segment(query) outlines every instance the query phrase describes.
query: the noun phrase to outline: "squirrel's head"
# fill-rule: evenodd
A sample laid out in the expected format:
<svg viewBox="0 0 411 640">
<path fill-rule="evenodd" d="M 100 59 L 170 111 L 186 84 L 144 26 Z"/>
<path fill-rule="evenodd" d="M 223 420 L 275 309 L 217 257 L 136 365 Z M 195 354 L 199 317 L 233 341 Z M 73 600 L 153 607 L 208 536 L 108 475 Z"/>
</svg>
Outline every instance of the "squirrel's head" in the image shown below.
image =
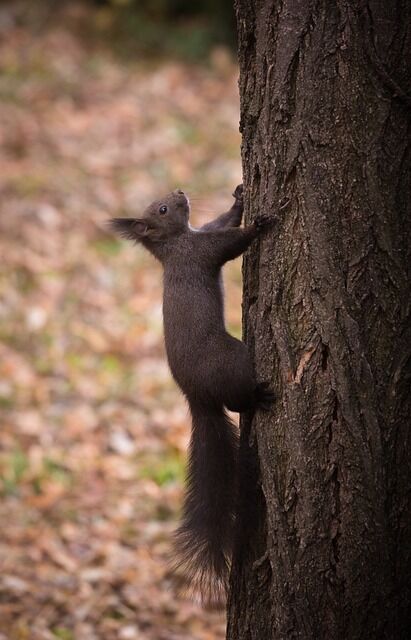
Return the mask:
<svg viewBox="0 0 411 640">
<path fill-rule="evenodd" d="M 190 210 L 190 206 L 188 198 L 180 188 L 155 201 L 148 206 L 141 217 L 137 218 L 115 218 L 110 221 L 111 228 L 125 238 L 136 241 L 141 241 L 145 239 L 154 242 L 163 242 L 172 237 L 178 235 L 188 228 L 188 221 Z"/>
</svg>

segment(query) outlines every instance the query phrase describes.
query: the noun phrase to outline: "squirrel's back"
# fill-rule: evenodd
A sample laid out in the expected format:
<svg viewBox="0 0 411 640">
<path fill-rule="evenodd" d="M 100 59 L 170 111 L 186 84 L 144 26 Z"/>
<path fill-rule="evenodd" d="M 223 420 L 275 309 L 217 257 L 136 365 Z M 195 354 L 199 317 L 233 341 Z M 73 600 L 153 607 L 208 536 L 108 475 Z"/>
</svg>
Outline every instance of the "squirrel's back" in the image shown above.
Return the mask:
<svg viewBox="0 0 411 640">
<path fill-rule="evenodd" d="M 188 250 L 185 254 L 176 251 L 164 264 L 163 312 L 165 345 L 171 370 L 181 386 L 181 378 L 185 373 L 204 365 L 204 361 L 225 337 L 224 308 L 223 295 L 219 270 L 208 269 L 195 254 L 194 250 Z"/>
</svg>

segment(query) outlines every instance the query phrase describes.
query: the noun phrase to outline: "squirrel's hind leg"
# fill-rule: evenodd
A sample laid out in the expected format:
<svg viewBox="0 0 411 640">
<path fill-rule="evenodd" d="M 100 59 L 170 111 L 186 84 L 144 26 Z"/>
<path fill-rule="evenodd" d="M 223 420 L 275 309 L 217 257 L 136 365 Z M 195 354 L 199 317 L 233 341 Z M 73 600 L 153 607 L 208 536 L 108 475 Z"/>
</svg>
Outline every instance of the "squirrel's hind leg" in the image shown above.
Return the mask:
<svg viewBox="0 0 411 640">
<path fill-rule="evenodd" d="M 227 409 L 231 411 L 240 413 L 245 412 L 252 408 L 255 404 L 255 381 L 250 367 L 245 367 L 229 378 L 224 388 L 224 393 L 223 402 Z"/>
</svg>

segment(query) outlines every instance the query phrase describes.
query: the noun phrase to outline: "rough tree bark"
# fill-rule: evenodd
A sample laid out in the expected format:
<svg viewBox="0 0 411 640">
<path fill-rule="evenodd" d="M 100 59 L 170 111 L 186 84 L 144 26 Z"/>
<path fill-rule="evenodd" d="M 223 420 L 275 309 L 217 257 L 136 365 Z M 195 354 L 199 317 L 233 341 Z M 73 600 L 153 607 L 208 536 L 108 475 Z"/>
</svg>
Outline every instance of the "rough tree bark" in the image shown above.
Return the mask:
<svg viewBox="0 0 411 640">
<path fill-rule="evenodd" d="M 244 258 L 244 336 L 255 358 L 259 379 L 270 380 L 279 397 L 269 414 L 259 412 L 252 421 L 242 417 L 241 462 L 242 469 L 238 534 L 234 556 L 228 610 L 228 639 L 400 640 L 410 637 L 411 619 L 410 403 L 411 349 L 409 271 L 411 146 L 410 141 L 411 3 L 404 0 L 236 0 L 239 43 L 242 147 L 247 219 L 259 212 L 276 212 L 278 200 L 288 195 L 291 205 L 279 215 L 278 225 Z"/>
</svg>

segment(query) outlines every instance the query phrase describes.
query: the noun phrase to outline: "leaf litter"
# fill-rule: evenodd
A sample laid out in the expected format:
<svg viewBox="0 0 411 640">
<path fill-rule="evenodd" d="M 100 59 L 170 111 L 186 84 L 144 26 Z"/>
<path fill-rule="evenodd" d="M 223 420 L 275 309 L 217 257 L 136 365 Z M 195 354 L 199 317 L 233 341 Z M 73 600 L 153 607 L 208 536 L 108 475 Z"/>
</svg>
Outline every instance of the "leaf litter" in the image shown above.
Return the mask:
<svg viewBox="0 0 411 640">
<path fill-rule="evenodd" d="M 194 223 L 200 223 L 231 205 L 231 191 L 242 180 L 239 156 L 237 69 L 233 63 L 197 67 L 170 60 L 150 64 L 143 60 L 119 61 L 100 43 L 88 44 L 62 21 L 34 36 L 26 26 L 11 24 L 4 33 L 0 44 L 0 150 L 1 154 L 0 205 L 0 520 L 0 640 L 109 639 L 171 640 L 224 638 L 224 614 L 204 611 L 197 604 L 176 595 L 169 573 L 170 544 L 182 499 L 185 454 L 189 436 L 188 410 L 167 369 L 162 337 L 161 270 L 145 252 L 117 240 L 106 231 L 105 221 L 114 215 L 133 215 L 160 193 L 181 186 L 192 196 Z M 229 267 L 227 315 L 231 331 L 240 332 L 241 277 L 238 263 Z"/>
</svg>

